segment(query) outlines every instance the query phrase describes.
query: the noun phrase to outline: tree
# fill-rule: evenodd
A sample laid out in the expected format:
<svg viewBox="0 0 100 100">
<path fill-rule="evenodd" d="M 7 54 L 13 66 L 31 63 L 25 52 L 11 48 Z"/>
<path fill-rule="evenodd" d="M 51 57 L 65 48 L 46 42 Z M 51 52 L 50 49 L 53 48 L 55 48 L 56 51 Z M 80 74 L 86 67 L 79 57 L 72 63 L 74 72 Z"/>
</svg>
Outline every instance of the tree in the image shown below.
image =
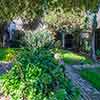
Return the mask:
<svg viewBox="0 0 100 100">
<path fill-rule="evenodd" d="M 84 8 L 86 10 L 90 9 L 93 10 L 95 9 L 97 4 L 98 4 L 98 0 L 88 0 L 90 1 L 86 0 L 0 0 L 0 21 L 3 21 L 7 20 L 5 21 L 11 20 L 17 16 L 20 16 L 29 18 L 33 18 L 35 16 L 41 15 L 42 17 L 45 13 L 43 12 L 47 12 L 46 13 L 50 10 L 52 10 L 52 11 L 56 9 L 57 11 L 60 6 L 65 12 L 70 11 L 73 9 L 77 11 L 78 12 L 77 8 L 80 8 L 82 10 Z"/>
<path fill-rule="evenodd" d="M 57 14 L 60 10 L 58 9 L 62 9 L 65 14 L 66 12 L 67 16 L 69 12 L 72 12 L 73 15 L 73 11 L 76 13 L 81 14 L 81 11 L 83 11 L 87 12 L 88 10 L 93 11 L 93 12 L 97 10 L 98 9 L 96 9 L 99 3 L 99 0 L 0 0 L 0 22 L 12 20 L 17 17 L 19 16 L 24 18 L 33 19 L 33 18 L 38 16 L 43 17 L 46 15 L 48 15 L 49 11 L 55 11 Z M 72 21 L 71 23 L 73 23 L 73 22 L 74 21 L 78 19 L 77 17 L 74 17 L 71 16 L 69 20 Z M 59 23 L 61 20 L 59 21 L 58 19 L 59 22 L 58 23 L 62 25 L 63 24 Z M 80 19 L 79 21 L 76 21 L 79 23 L 80 23 Z M 56 17 L 59 17 L 59 13 L 58 16 Z M 72 18 L 74 19 L 72 20 L 71 20 Z M 74 24 L 75 23 L 76 23 L 75 21 Z M 94 22 L 93 24 L 95 24 Z M 81 19 L 81 16 L 80 17 Z M 94 28 L 93 29 L 94 31 Z"/>
</svg>

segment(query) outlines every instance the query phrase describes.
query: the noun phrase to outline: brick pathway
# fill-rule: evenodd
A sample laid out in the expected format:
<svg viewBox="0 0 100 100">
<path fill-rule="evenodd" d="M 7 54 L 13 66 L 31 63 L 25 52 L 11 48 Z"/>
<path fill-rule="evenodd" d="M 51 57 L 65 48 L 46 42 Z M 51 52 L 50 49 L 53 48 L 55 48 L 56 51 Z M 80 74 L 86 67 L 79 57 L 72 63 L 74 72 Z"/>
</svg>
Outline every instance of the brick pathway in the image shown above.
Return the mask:
<svg viewBox="0 0 100 100">
<path fill-rule="evenodd" d="M 77 71 L 72 65 L 66 65 L 65 68 L 65 70 L 66 68 L 65 73 L 69 78 L 70 79 L 73 81 L 74 85 L 80 88 L 81 92 L 81 100 L 100 100 L 100 91 L 98 91 L 93 87 L 90 85 L 91 84 L 86 81 L 87 80 L 82 79 L 78 73 L 78 69 Z"/>
</svg>

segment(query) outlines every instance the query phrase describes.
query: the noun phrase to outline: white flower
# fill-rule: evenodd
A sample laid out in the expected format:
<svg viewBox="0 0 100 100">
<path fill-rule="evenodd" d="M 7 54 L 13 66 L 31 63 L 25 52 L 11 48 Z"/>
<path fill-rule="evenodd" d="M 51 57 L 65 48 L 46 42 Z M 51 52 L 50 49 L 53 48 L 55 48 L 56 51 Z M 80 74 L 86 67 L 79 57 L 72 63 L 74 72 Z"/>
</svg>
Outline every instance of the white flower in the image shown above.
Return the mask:
<svg viewBox="0 0 100 100">
<path fill-rule="evenodd" d="M 61 58 L 60 54 L 58 53 L 57 52 L 54 56 L 54 57 L 56 60 L 60 60 Z"/>
</svg>

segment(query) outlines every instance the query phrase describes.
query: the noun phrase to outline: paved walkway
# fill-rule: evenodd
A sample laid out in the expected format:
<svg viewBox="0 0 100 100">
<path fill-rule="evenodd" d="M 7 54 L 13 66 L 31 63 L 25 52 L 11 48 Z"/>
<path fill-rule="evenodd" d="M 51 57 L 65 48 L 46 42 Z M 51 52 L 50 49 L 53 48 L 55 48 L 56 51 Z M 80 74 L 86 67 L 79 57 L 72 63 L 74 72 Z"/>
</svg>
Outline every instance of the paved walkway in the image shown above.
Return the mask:
<svg viewBox="0 0 100 100">
<path fill-rule="evenodd" d="M 69 78 L 70 79 L 71 79 L 75 86 L 79 87 L 81 91 L 81 100 L 100 100 L 100 91 L 98 91 L 93 87 L 90 85 L 91 84 L 86 81 L 87 80 L 82 79 L 78 73 L 78 70 L 74 67 L 71 65 L 66 65 L 65 67 L 66 71 L 65 69 L 65 73 Z"/>
<path fill-rule="evenodd" d="M 10 62 L 0 62 L 0 74 L 2 74 L 6 72 L 8 71 L 6 70 L 8 70 L 12 67 L 12 63 Z"/>
</svg>

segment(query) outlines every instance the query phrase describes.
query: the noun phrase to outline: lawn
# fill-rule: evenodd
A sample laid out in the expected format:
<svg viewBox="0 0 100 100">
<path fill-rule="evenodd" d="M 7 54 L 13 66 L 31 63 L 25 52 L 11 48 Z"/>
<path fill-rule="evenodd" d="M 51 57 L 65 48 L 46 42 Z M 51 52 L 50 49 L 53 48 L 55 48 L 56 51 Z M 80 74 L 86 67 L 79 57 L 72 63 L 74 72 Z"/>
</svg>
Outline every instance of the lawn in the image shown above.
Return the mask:
<svg viewBox="0 0 100 100">
<path fill-rule="evenodd" d="M 0 61 L 8 61 L 12 60 L 15 56 L 18 50 L 19 49 L 11 48 L 0 48 Z"/>
<path fill-rule="evenodd" d="M 93 64 L 92 60 L 89 58 L 80 54 L 75 53 L 67 50 L 55 50 L 55 52 L 59 54 L 61 59 L 63 59 L 66 64 L 81 64 L 79 63 L 84 64 Z"/>
<path fill-rule="evenodd" d="M 89 68 L 81 70 L 80 73 L 81 76 L 85 79 L 89 81 L 93 86 L 99 90 L 100 90 L 100 66 L 99 68 L 95 68 L 89 69 Z"/>
</svg>

